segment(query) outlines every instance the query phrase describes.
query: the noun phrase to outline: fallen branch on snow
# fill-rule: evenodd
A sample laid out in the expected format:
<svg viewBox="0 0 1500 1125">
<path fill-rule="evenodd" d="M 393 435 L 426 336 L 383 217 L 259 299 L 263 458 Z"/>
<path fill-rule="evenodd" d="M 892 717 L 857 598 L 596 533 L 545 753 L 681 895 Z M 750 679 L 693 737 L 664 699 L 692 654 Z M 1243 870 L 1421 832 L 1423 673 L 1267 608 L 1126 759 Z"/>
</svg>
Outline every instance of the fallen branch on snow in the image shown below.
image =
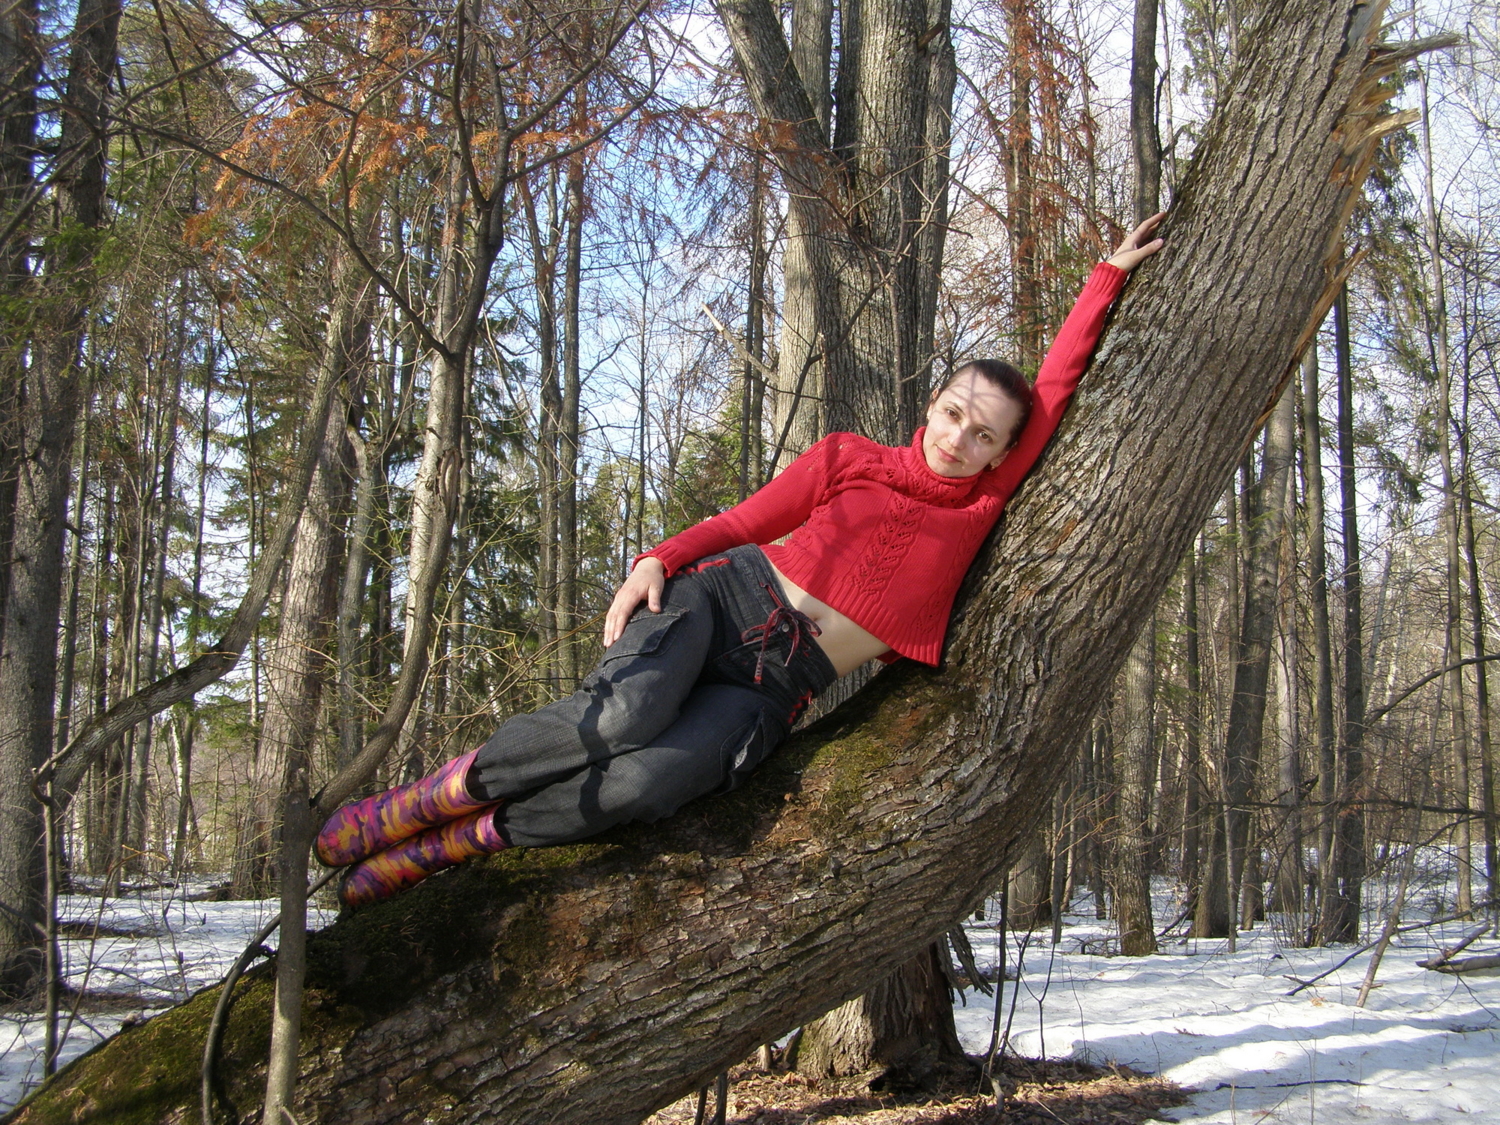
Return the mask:
<svg viewBox="0 0 1500 1125">
<path fill-rule="evenodd" d="M 1500 954 L 1491 954 L 1446 961 L 1436 964 L 1422 966 L 1433 971 L 1454 975 L 1491 969 L 1500 968 Z"/>
<path fill-rule="evenodd" d="M 1285 994 L 1290 997 L 1336 972 L 1357 957 L 1373 948 L 1381 939 L 1377 939 L 1357 947 L 1331 968 L 1306 980 L 1285 973 L 1286 979 L 1296 982 L 1297 987 Z M 1487 899 L 1462 913 L 1456 913 L 1399 927 L 1393 931 L 1394 936 L 1457 920 L 1479 910 L 1489 909 L 1494 903 Z"/>
<path fill-rule="evenodd" d="M 1418 961 L 1417 965 L 1424 968 L 1437 969 L 1461 952 L 1490 929 L 1491 924 L 1487 923 L 1476 928 L 1468 934 L 1457 944 L 1451 947 L 1443 949 L 1435 957 Z"/>
</svg>

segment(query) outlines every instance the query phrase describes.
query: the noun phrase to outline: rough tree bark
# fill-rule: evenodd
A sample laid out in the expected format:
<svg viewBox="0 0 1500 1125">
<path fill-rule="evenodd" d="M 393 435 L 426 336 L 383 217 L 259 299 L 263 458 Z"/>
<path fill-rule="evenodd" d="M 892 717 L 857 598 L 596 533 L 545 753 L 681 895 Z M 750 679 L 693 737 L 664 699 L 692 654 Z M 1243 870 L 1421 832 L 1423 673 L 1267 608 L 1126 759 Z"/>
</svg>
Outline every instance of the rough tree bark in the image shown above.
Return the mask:
<svg viewBox="0 0 1500 1125">
<path fill-rule="evenodd" d="M 1153 613 L 1141 628 L 1126 663 L 1118 712 L 1120 729 L 1116 738 L 1117 811 L 1111 836 L 1111 888 L 1121 954 L 1143 957 L 1157 951 L 1150 893 L 1149 847 L 1150 843 L 1151 771 L 1155 742 L 1154 720 L 1156 619 Z"/>
<path fill-rule="evenodd" d="M 1326 297 L 1340 230 L 1385 123 L 1377 80 L 1410 54 L 1373 48 L 1379 9 L 1353 0 L 1270 3 L 1180 193 L 1164 254 L 1141 270 L 1116 312 L 1085 388 L 1047 457 L 1006 513 L 1002 550 L 987 547 L 970 578 L 943 672 L 897 666 L 832 716 L 792 740 L 744 789 L 647 829 L 618 831 L 582 846 L 502 853 L 432 880 L 406 896 L 344 918 L 312 939 L 295 1120 L 383 1122 L 576 1121 L 626 1125 L 691 1090 L 755 1047 L 868 987 L 929 944 L 994 884 L 1013 844 L 1045 811 L 1089 720 L 1076 700 L 1105 688 L 1296 360 Z M 15 1121 L 176 1120 L 197 1094 L 196 1050 L 215 999 L 212 992 L 125 1033 L 64 1072 Z M 240 1116 L 252 1115 L 264 1056 L 268 973 L 246 980 L 229 1025 L 223 1079 Z"/>
<path fill-rule="evenodd" d="M 1338 781 L 1329 875 L 1320 906 L 1318 942 L 1358 942 L 1363 881 L 1366 870 L 1363 743 L 1365 720 L 1365 691 L 1363 673 L 1362 585 L 1354 457 L 1352 377 L 1346 291 L 1341 290 L 1335 316 L 1335 347 L 1338 364 L 1338 429 L 1340 500 L 1343 538 L 1344 646 L 1343 722 L 1337 751 Z"/>
<path fill-rule="evenodd" d="M 1253 820 L 1250 799 L 1259 773 L 1264 743 L 1264 723 L 1275 616 L 1281 526 L 1294 437 L 1290 416 L 1280 411 L 1273 416 L 1281 423 L 1267 430 L 1260 480 L 1250 494 L 1246 531 L 1248 563 L 1246 569 L 1240 631 L 1236 651 L 1233 688 L 1226 737 L 1226 770 L 1227 826 L 1231 885 L 1243 929 L 1252 929 L 1261 900 L 1258 855 L 1251 852 L 1260 845 L 1252 837 Z"/>
<path fill-rule="evenodd" d="M 716 7 L 788 192 L 789 230 L 797 242 L 788 262 L 787 329 L 781 350 L 782 419 L 795 399 L 809 397 L 808 379 L 818 380 L 820 431 L 851 430 L 885 442 L 903 441 L 920 421 L 927 398 L 936 279 L 946 214 L 945 178 L 949 117 L 955 72 L 945 0 L 888 0 L 879 4 L 849 3 L 840 10 L 839 71 L 829 98 L 827 57 L 832 7 L 814 2 L 794 11 L 794 43 L 788 44 L 776 6 L 765 0 L 719 0 Z M 818 436 L 805 425 L 798 437 Z"/>
<path fill-rule="evenodd" d="M 946 975 L 940 959 L 949 956 L 944 945 L 934 942 L 895 970 L 868 992 L 807 1026 L 798 1051 L 798 1072 L 843 1076 L 867 1070 L 873 1060 L 888 1067 L 878 1080 L 881 1085 L 924 1084 L 955 1068 L 952 1060 L 967 1061 L 956 1032 Z M 960 1072 L 969 1078 L 968 1066 Z"/>
<path fill-rule="evenodd" d="M 82 403 L 85 377 L 78 360 L 95 277 L 93 264 L 100 229 L 106 224 L 104 124 L 120 14 L 119 0 L 83 0 L 77 10 L 64 93 L 65 107 L 57 143 L 54 226 L 40 240 L 43 263 L 38 295 L 48 308 L 48 321 L 29 341 L 29 359 L 18 392 L 14 491 L 14 507 L 3 624 L 0 634 L 0 898 L 8 908 L 0 919 L 0 993 L 22 992 L 36 982 L 42 963 L 36 935 L 42 906 L 41 807 L 30 786 L 31 771 L 53 752 L 58 633 L 62 608 L 63 550 L 74 427 Z"/>
<path fill-rule="evenodd" d="M 1005 915 L 1007 928 L 1013 931 L 1028 931 L 1038 929 L 1051 921 L 1050 874 L 1052 863 L 1047 832 L 1040 827 L 1012 848 L 1010 869 L 1005 880 L 1007 899 Z"/>
</svg>

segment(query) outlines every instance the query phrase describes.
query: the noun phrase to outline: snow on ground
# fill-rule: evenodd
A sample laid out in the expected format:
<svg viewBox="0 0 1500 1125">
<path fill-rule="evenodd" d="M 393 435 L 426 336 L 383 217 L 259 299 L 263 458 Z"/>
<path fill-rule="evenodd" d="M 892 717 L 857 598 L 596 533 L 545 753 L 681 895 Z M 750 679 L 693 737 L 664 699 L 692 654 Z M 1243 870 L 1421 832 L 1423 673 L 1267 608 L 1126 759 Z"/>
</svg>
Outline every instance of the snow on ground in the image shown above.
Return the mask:
<svg viewBox="0 0 1500 1125">
<path fill-rule="evenodd" d="M 1447 976 L 1416 967 L 1416 961 L 1455 941 L 1474 924 L 1455 923 L 1401 936 L 1387 950 L 1365 1009 L 1354 1006 L 1371 954 L 1364 953 L 1313 987 L 1288 997 L 1295 984 L 1332 968 L 1352 947 L 1295 948 L 1269 924 L 1240 935 L 1232 954 L 1226 941 L 1169 939 L 1157 955 L 1138 959 L 1100 955 L 1113 936 L 1112 923 L 1095 921 L 1090 902 L 1088 915 L 1067 915 L 1062 942 L 1054 955 L 1049 933 L 1034 933 L 1025 952 L 1019 988 L 1007 981 L 1004 1005 L 1007 1016 L 1016 995 L 1010 1042 L 1019 1054 L 1125 1065 L 1161 1075 L 1198 1092 L 1189 1104 L 1169 1111 L 1169 1119 L 1203 1125 L 1294 1122 L 1321 1125 L 1372 1122 L 1500 1121 L 1500 975 Z M 970 989 L 954 1010 L 961 1039 L 969 1051 L 982 1054 L 990 1040 L 994 1001 Z M 981 970 L 992 970 L 997 956 L 994 923 L 971 922 L 966 926 Z M 1159 895 L 1158 919 L 1176 916 Z M 1017 956 L 1013 941 L 1007 960 L 1013 974 Z M 1496 948 L 1484 939 L 1467 953 Z"/>
<path fill-rule="evenodd" d="M 1289 998 L 1293 983 L 1332 968 L 1350 948 L 1297 949 L 1271 924 L 1241 935 L 1232 953 L 1226 941 L 1167 940 L 1159 954 L 1145 958 L 1110 957 L 1113 924 L 1095 920 L 1088 900 L 1080 901 L 1087 914 L 1069 914 L 1057 949 L 1046 932 L 1030 935 L 1018 987 L 1007 981 L 1002 1018 L 1011 1018 L 1010 1042 L 1020 1054 L 1122 1064 L 1162 1075 L 1198 1092 L 1190 1104 L 1169 1111 L 1171 1119 L 1203 1125 L 1293 1122 L 1326 1125 L 1378 1122 L 1492 1121 L 1500 1125 L 1500 975 L 1452 977 L 1419 969 L 1415 962 L 1470 928 L 1460 922 L 1401 936 L 1388 951 L 1367 1008 L 1353 1006 L 1371 954 L 1363 954 L 1315 986 Z M 63 944 L 69 985 L 118 997 L 118 1007 L 91 1005 L 67 1027 L 64 1063 L 125 1023 L 182 999 L 221 978 L 252 936 L 278 910 L 275 901 L 193 902 L 188 897 L 208 884 L 200 882 L 140 891 L 111 899 L 79 894 L 62 900 L 63 918 L 74 925 Z M 44 1030 L 40 1015 L 0 1014 L 0 1110 L 14 1104 L 39 1077 Z M 990 1039 L 994 1001 L 971 989 L 962 995 L 955 1013 L 960 1034 L 969 1051 L 982 1054 Z M 980 969 L 992 970 L 997 956 L 993 921 L 966 924 Z M 1163 884 L 1157 897 L 1158 920 L 1176 916 L 1169 888 Z M 1497 943 L 1482 939 L 1469 953 L 1493 950 Z M 1014 974 L 1017 953 L 1013 940 L 1007 960 Z"/>
<path fill-rule="evenodd" d="M 135 1020 L 188 998 L 195 992 L 222 979 L 248 942 L 280 910 L 277 900 L 189 901 L 191 894 L 206 892 L 211 880 L 195 878 L 173 886 L 156 886 L 107 899 L 94 895 L 67 895 L 59 900 L 59 918 L 69 926 L 60 944 L 67 986 L 90 992 L 90 1004 L 69 1019 L 69 1000 L 65 996 L 58 1034 L 64 1041 L 59 1064 L 72 1060 L 131 1020 Z M 42 1013 L 0 1013 L 0 1113 L 14 1105 L 41 1078 L 45 1025 Z M 325 924 L 334 915 L 310 905 L 310 926 Z M 264 944 L 274 949 L 278 941 L 274 933 Z M 99 993 L 108 994 L 108 1005 L 97 1003 Z"/>
</svg>

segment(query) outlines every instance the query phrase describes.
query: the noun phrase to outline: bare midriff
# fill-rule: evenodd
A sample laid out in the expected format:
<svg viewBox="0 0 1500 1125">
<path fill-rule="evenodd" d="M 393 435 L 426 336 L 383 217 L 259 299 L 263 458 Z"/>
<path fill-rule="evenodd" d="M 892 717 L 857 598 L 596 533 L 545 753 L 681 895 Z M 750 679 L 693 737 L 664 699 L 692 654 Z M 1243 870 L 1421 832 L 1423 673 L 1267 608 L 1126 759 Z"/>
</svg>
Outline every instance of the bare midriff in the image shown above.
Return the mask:
<svg viewBox="0 0 1500 1125">
<path fill-rule="evenodd" d="M 822 630 L 816 640 L 840 677 L 886 652 L 891 647 L 877 638 L 845 615 L 805 591 L 773 566 L 774 571 L 791 606 L 811 619 Z"/>
</svg>

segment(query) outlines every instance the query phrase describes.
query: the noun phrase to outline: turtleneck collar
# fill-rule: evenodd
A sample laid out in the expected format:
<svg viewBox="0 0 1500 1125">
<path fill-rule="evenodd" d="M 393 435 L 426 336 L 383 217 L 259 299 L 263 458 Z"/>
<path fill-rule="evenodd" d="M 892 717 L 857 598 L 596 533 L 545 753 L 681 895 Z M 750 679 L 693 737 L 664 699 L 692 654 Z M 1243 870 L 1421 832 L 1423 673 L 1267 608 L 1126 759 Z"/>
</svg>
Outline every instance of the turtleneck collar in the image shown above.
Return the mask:
<svg viewBox="0 0 1500 1125">
<path fill-rule="evenodd" d="M 922 444 L 926 426 L 917 429 L 910 445 L 901 451 L 901 460 L 914 494 L 924 499 L 953 502 L 965 499 L 993 470 L 986 469 L 977 474 L 967 477 L 947 477 L 935 472 L 927 463 Z"/>
</svg>

